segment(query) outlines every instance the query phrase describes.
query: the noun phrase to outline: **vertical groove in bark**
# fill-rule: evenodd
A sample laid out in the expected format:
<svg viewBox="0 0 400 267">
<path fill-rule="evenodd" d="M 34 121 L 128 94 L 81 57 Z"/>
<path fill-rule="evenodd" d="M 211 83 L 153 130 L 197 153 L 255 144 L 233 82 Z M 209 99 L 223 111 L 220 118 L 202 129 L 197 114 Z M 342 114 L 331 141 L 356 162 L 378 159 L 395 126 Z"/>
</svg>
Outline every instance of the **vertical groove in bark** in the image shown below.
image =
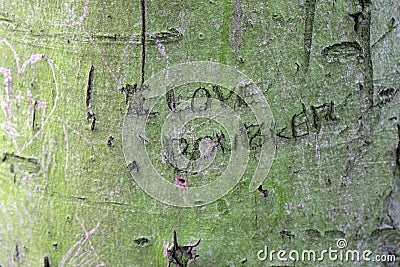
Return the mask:
<svg viewBox="0 0 400 267">
<path fill-rule="evenodd" d="M 142 24 L 141 39 L 142 51 L 142 56 L 141 75 L 141 84 L 142 86 L 145 80 L 145 73 L 146 53 L 146 48 L 145 44 L 146 40 L 146 5 L 145 0 L 141 0 L 141 4 Z"/>
</svg>

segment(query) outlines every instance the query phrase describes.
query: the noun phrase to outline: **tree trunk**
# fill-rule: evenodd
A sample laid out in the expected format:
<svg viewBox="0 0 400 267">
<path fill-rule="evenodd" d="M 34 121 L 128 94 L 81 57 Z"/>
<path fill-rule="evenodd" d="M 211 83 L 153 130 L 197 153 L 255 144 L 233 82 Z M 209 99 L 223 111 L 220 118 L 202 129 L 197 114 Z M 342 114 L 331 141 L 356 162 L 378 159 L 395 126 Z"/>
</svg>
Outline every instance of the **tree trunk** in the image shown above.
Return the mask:
<svg viewBox="0 0 400 267">
<path fill-rule="evenodd" d="M 214 1 L 14 1 L 6 0 L 0 3 L 0 74 L 3 78 L 0 119 L 0 266 L 184 266 L 266 266 L 286 264 L 292 266 L 378 266 L 377 262 L 362 259 L 343 263 L 347 250 L 371 251 L 370 259 L 380 255 L 393 255 L 400 261 L 400 117 L 399 66 L 400 10 L 397 2 L 388 0 L 320 1 Z M 200 166 L 211 161 L 206 171 L 193 172 L 177 165 L 177 159 L 169 154 L 173 142 L 161 138 L 162 124 L 180 113 L 179 106 L 196 97 L 201 97 L 221 102 L 241 116 L 243 135 L 248 137 L 249 161 L 243 168 L 244 174 L 237 184 L 210 202 L 180 207 L 160 200 L 164 195 L 164 184 L 151 184 L 158 197 L 144 189 L 138 178 L 142 172 L 141 160 L 148 157 L 155 169 L 179 192 L 190 192 L 190 188 L 216 182 L 236 150 L 234 140 L 218 122 L 196 119 L 178 131 L 166 128 L 179 137 L 180 157 L 199 162 Z M 166 89 L 166 97 L 151 110 L 145 108 L 149 100 L 142 97 L 161 70 L 165 79 L 172 80 L 184 73 L 189 80 L 195 76 L 198 60 L 233 74 L 198 72 L 205 79 Z M 212 81 L 230 81 L 234 75 L 250 78 L 262 93 L 258 95 L 264 105 L 249 116 L 253 104 L 240 97 L 240 87 L 225 88 Z M 146 121 L 145 135 L 139 135 L 130 120 L 141 112 Z M 137 154 L 127 143 L 132 136 L 139 137 L 148 154 Z M 260 181 L 251 179 L 257 170 L 257 161 L 265 172 Z M 316 251 L 315 261 L 301 257 L 307 249 Z M 268 125 L 258 122 L 258 111 L 268 115 Z M 339 251 L 335 256 L 320 253 L 330 249 Z M 392 261 L 381 266 L 397 266 Z"/>
</svg>

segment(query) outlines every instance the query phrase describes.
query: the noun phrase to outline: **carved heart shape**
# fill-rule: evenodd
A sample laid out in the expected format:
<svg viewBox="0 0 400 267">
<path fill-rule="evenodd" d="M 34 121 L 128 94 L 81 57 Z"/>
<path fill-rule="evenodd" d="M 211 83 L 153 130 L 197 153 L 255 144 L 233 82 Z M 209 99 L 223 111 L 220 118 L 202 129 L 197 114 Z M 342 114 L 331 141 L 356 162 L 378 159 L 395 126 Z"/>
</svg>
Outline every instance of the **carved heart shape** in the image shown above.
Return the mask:
<svg viewBox="0 0 400 267">
<path fill-rule="evenodd" d="M 0 50 L 1 58 L 6 60 L 10 59 L 6 62 L 0 60 L 0 73 L 3 74 L 4 82 L 4 89 L 2 93 L 0 90 L 0 106 L 5 119 L 1 119 L 0 126 L 11 139 L 17 154 L 21 154 L 37 138 L 43 133 L 45 127 L 56 108 L 59 97 L 59 87 L 56 75 L 56 69 L 60 74 L 65 82 L 65 79 L 56 65 L 51 59 L 44 55 L 40 54 L 33 54 L 20 64 L 20 59 L 12 44 L 5 38 L 0 38 L 0 45 L 10 50 L 11 54 L 5 52 L 7 49 Z M 29 78 L 22 79 L 21 74 L 29 74 Z M 44 62 L 48 64 L 36 64 L 39 62 Z M 49 72 L 44 68 L 49 68 Z"/>
</svg>

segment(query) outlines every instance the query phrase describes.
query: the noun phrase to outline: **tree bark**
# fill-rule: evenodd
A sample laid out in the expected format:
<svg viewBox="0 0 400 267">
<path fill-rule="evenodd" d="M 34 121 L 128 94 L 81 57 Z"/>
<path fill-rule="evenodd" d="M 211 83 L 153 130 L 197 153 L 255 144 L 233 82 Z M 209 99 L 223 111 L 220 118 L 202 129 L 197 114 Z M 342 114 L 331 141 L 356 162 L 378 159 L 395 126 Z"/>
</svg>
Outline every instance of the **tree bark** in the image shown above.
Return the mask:
<svg viewBox="0 0 400 267">
<path fill-rule="evenodd" d="M 400 261 L 400 115 L 399 68 L 400 8 L 390 0 L 372 1 L 361 0 L 347 1 L 193 1 L 13 1 L 5 0 L 0 5 L 0 76 L 4 80 L 0 95 L 0 266 L 188 266 L 195 262 L 199 266 L 241 266 L 304 265 L 333 266 L 354 265 L 377 266 L 377 262 L 346 263 L 326 257 L 321 262 L 278 260 L 277 250 L 314 250 L 319 253 L 330 248 L 339 250 L 337 240 L 348 242 L 342 250 L 370 250 L 373 255 L 393 255 Z M 130 173 L 141 167 L 126 163 L 124 157 L 123 120 L 143 84 L 155 74 L 178 64 L 197 61 L 211 61 L 230 66 L 251 78 L 258 86 L 267 100 L 274 118 L 267 137 L 261 134 L 260 125 L 244 122 L 250 143 L 250 160 L 244 176 L 230 192 L 213 203 L 191 208 L 174 207 L 160 202 L 144 192 Z M 151 118 L 145 138 L 153 164 L 173 182 L 183 187 L 216 179 L 217 170 L 208 171 L 211 175 L 188 175 L 178 171 L 161 159 L 160 129 L 165 115 L 177 108 L 178 102 L 190 99 L 189 88 L 181 87 L 168 93 L 164 107 L 168 113 L 149 112 Z M 207 157 L 198 140 L 208 140 L 215 150 L 216 162 L 228 159 L 233 150 L 216 126 L 211 123 L 194 132 L 195 139 L 186 141 L 185 157 L 195 159 Z M 259 190 L 247 192 L 265 138 L 272 138 L 276 149 L 274 161 Z M 229 93 L 230 88 L 221 89 L 212 84 L 200 83 L 195 85 L 207 96 L 218 99 L 239 110 L 243 103 Z M 266 248 L 276 251 L 272 259 L 262 260 Z"/>
</svg>

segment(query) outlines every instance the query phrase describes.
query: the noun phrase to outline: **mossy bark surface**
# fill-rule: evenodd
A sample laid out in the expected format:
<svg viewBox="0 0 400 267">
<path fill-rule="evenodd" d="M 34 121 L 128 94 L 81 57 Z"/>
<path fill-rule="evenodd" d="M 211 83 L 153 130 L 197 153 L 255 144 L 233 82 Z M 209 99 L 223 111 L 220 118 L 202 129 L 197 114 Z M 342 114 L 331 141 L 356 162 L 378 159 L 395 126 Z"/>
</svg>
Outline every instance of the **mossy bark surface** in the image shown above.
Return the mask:
<svg viewBox="0 0 400 267">
<path fill-rule="evenodd" d="M 0 5 L 0 76 L 3 80 L 0 93 L 0 266 L 43 266 L 46 261 L 52 266 L 167 266 L 175 229 L 183 263 L 192 256 L 183 246 L 201 241 L 196 248 L 196 266 L 359 266 L 377 266 L 376 262 L 345 262 L 326 258 L 322 262 L 262 260 L 256 255 L 267 246 L 269 250 L 312 250 L 337 249 L 337 240 L 345 239 L 349 250 L 371 250 L 373 254 L 400 256 L 400 79 L 400 9 L 397 1 L 324 1 L 320 0 L 290 1 L 158 1 L 17 1 L 1 0 Z M 215 202 L 201 207 L 182 208 L 165 205 L 143 192 L 128 172 L 123 153 L 122 129 L 127 103 L 135 94 L 134 86 L 172 65 L 196 61 L 212 61 L 234 67 L 248 76 L 261 88 L 270 105 L 275 122 L 271 130 L 276 146 L 275 159 L 260 191 L 248 192 L 250 177 L 245 175 L 232 191 Z M 249 128 L 251 158 L 246 174 L 255 167 L 262 136 L 257 136 L 257 128 Z M 153 159 L 165 173 L 173 173 L 172 169 L 159 162 L 158 145 L 150 149 Z M 197 136 L 217 136 L 212 123 L 198 131 Z M 210 89 L 213 98 L 228 98 L 229 93 L 224 91 L 219 95 Z M 218 147 L 215 158 L 227 157 Z M 150 129 L 149 136 L 157 137 L 156 127 Z M 188 151 L 196 157 L 193 145 Z"/>
</svg>

